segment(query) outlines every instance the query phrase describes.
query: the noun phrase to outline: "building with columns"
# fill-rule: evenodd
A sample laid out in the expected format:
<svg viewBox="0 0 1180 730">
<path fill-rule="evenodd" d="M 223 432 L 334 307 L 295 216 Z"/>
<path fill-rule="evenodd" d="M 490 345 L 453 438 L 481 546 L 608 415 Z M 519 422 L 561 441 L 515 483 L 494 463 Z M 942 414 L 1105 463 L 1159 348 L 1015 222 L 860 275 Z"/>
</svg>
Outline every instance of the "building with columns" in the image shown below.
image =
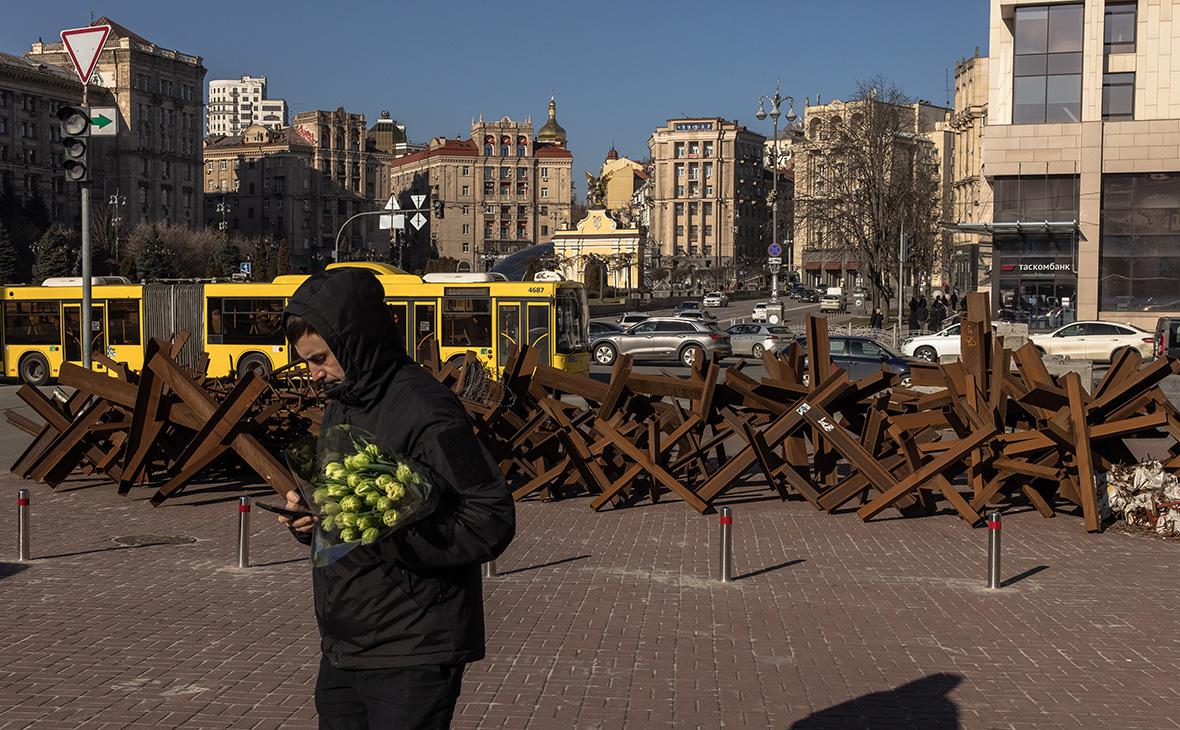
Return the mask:
<svg viewBox="0 0 1180 730">
<path fill-rule="evenodd" d="M 1180 80 L 1180 2 L 1169 0 L 1054 2 L 1023 0 L 991 0 L 987 124 L 983 145 L 983 175 L 993 193 L 993 220 L 978 227 L 993 238 L 994 273 L 991 282 L 993 305 L 1006 317 L 1029 322 L 1032 329 L 1046 329 L 1077 319 L 1100 319 L 1137 324 L 1152 330 L 1158 317 L 1180 315 L 1180 246 Z"/>
<path fill-rule="evenodd" d="M 991 236 L 979 231 L 979 224 L 991 223 L 992 217 L 991 190 L 982 175 L 982 148 L 988 108 L 988 58 L 979 54 L 977 49 L 976 54 L 957 63 L 954 78 L 954 105 L 950 125 L 953 135 L 951 162 L 953 166 L 949 221 L 956 227 L 952 229 L 953 246 L 949 265 L 951 286 L 963 292 L 975 290 L 987 276 L 991 268 Z M 965 224 L 975 232 L 957 230 L 959 224 Z"/>
<path fill-rule="evenodd" d="M 557 123 L 555 99 L 550 99 L 548 121 L 535 133 L 531 117 L 519 122 L 506 117 L 497 120 L 473 119 L 468 139 L 434 138 L 426 149 L 397 158 L 390 163 L 392 191 L 398 194 L 427 194 L 433 205 L 441 201 L 441 210 L 433 206 L 428 225 L 419 231 L 407 226 L 403 236 L 426 236 L 433 255 L 457 260 L 460 271 L 483 271 L 498 258 L 528 247 L 551 241 L 556 232 L 571 227 L 573 201 L 572 176 L 573 154 L 566 148 L 566 131 Z"/>
</svg>

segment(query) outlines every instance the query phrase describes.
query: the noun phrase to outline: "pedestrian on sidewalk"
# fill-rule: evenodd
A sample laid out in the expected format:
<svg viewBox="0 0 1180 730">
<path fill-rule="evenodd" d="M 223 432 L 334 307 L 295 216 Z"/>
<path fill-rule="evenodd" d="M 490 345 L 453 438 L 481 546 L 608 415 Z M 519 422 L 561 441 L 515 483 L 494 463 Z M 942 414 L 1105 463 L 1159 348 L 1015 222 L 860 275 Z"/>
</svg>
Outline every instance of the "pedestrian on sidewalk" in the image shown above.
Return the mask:
<svg viewBox="0 0 1180 730">
<path fill-rule="evenodd" d="M 312 568 L 316 614 L 320 630 L 322 655 L 315 695 L 320 730 L 433 729 L 450 727 L 466 664 L 484 658 L 485 646 L 480 565 L 497 557 L 515 536 L 514 503 L 495 462 L 475 437 L 464 408 L 455 395 L 406 356 L 404 340 L 384 302 L 384 289 L 372 273 L 356 267 L 317 273 L 302 284 L 287 305 L 283 326 L 294 351 L 308 364 L 312 379 L 325 385 L 329 400 L 320 429 L 348 423 L 368 431 L 384 449 L 416 461 L 432 472 L 441 496 L 436 510 L 421 521 L 370 545 L 360 545 L 331 564 Z M 302 542 L 311 543 L 314 518 L 282 519 Z M 287 507 L 300 510 L 299 494 L 290 492 Z"/>
<path fill-rule="evenodd" d="M 908 319 L 907 323 L 909 331 L 917 331 L 919 327 L 918 312 L 919 301 L 915 295 L 909 302 Z"/>
<path fill-rule="evenodd" d="M 870 318 L 870 327 L 874 330 L 881 330 L 884 326 L 884 315 L 880 307 L 876 307 Z"/>
<path fill-rule="evenodd" d="M 925 330 L 926 328 L 929 317 L 929 310 L 926 298 L 923 296 L 918 299 L 917 314 L 917 318 L 919 329 Z"/>
</svg>

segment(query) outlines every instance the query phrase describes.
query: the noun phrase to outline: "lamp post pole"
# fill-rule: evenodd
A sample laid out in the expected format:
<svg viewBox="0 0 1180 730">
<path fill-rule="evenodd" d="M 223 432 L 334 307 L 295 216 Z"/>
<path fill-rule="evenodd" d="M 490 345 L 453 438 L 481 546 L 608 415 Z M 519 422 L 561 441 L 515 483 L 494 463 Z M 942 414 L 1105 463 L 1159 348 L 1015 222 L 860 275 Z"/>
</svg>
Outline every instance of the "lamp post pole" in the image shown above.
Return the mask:
<svg viewBox="0 0 1180 730">
<path fill-rule="evenodd" d="M 793 105 L 794 101 L 791 96 L 781 96 L 779 83 L 776 82 L 776 91 L 772 97 L 759 96 L 759 107 L 755 117 L 761 121 L 768 116 L 764 106 L 768 100 L 771 104 L 769 115 L 773 122 L 772 159 L 773 189 L 771 193 L 772 219 L 772 243 L 777 242 L 778 234 L 778 177 L 779 155 L 778 123 L 781 115 L 781 104 L 784 100 L 789 102 L 789 108 L 786 117 L 788 124 L 793 124 L 797 118 Z M 772 283 L 771 302 L 777 304 L 779 300 L 778 283 L 778 277 L 779 265 L 771 264 Z"/>
</svg>

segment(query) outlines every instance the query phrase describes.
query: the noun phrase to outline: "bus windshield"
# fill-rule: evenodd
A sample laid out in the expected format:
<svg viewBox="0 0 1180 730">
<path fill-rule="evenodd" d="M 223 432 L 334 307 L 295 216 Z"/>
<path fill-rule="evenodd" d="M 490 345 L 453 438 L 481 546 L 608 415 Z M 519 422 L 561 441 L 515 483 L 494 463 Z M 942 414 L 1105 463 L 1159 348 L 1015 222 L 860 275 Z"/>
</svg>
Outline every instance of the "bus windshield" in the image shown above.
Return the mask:
<svg viewBox="0 0 1180 730">
<path fill-rule="evenodd" d="M 555 351 L 560 354 L 570 354 L 588 351 L 586 314 L 582 290 L 566 290 L 559 293 L 556 299 L 556 330 Z"/>
</svg>

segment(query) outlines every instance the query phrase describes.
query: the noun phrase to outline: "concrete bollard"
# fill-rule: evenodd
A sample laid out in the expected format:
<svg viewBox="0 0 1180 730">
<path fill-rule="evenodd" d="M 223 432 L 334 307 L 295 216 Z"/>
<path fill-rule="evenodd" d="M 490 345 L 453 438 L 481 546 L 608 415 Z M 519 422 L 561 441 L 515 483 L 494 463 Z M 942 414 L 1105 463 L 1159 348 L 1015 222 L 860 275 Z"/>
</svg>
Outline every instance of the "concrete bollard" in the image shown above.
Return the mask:
<svg viewBox="0 0 1180 730">
<path fill-rule="evenodd" d="M 988 589 L 1001 589 L 1001 514 L 997 509 L 987 513 L 988 536 Z"/>
<path fill-rule="evenodd" d="M 482 577 L 486 579 L 492 578 L 496 576 L 496 565 L 495 560 L 492 560 L 482 565 Z"/>
<path fill-rule="evenodd" d="M 733 564 L 732 543 L 732 509 L 728 507 L 721 507 L 719 512 L 720 542 L 720 555 L 719 578 L 723 583 L 732 581 Z"/>
<path fill-rule="evenodd" d="M 30 560 L 29 510 L 30 506 L 30 492 L 26 489 L 19 489 L 17 502 L 18 508 L 18 561 L 23 562 Z"/>
<path fill-rule="evenodd" d="M 238 514 L 239 518 L 238 523 L 239 534 L 238 539 L 238 568 L 246 568 L 250 567 L 250 521 L 251 501 L 250 497 L 242 496 L 239 500 Z"/>
</svg>

